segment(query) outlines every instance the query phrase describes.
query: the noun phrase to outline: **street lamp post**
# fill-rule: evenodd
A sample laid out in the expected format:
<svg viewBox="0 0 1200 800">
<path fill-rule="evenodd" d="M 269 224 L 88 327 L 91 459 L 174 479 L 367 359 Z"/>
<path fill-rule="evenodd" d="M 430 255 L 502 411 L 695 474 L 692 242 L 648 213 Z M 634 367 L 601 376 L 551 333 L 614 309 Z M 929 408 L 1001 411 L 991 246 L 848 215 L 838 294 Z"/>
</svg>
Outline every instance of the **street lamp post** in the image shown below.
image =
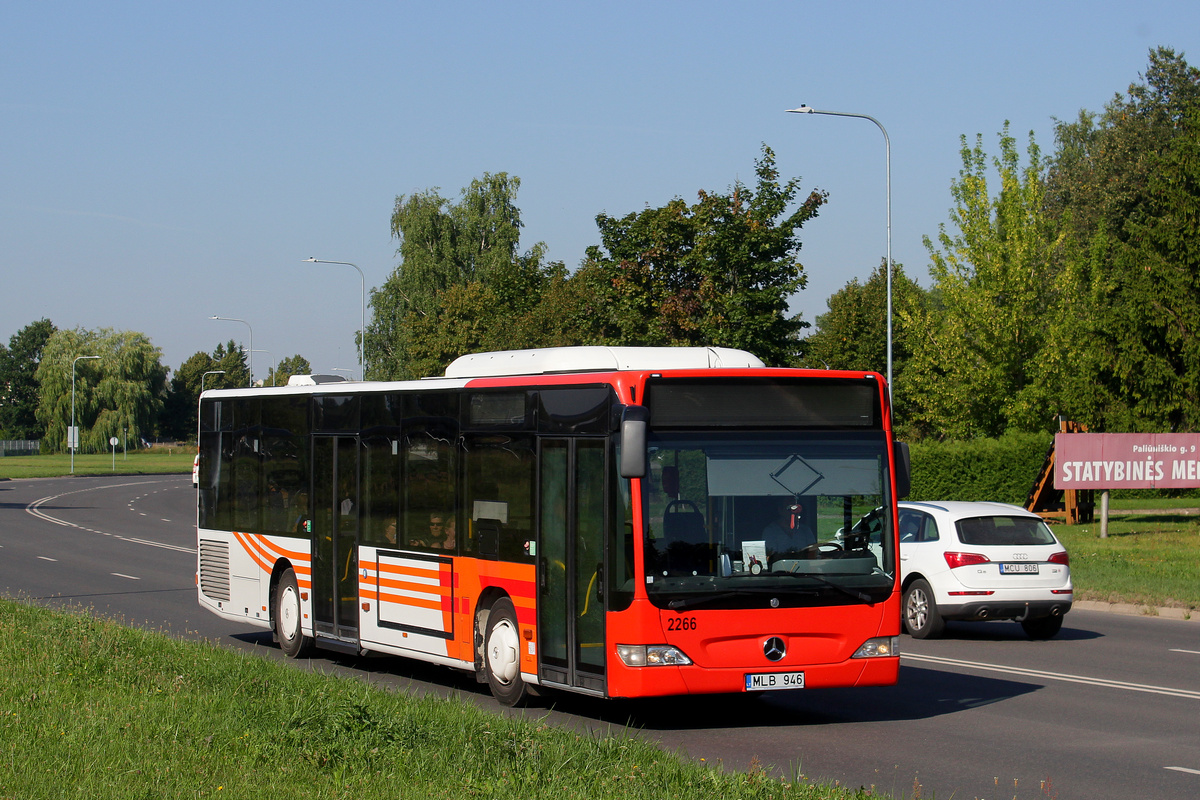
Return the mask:
<svg viewBox="0 0 1200 800">
<path fill-rule="evenodd" d="M 364 356 L 365 330 L 365 276 L 361 269 L 356 265 L 350 262 L 326 260 L 318 259 L 314 257 L 302 260 L 306 263 L 319 263 L 345 265 L 353 267 L 360 274 L 361 288 L 361 326 L 359 346 L 360 368 L 363 380 L 365 380 L 366 372 L 366 366 Z"/>
<path fill-rule="evenodd" d="M 246 325 L 249 331 L 249 342 L 250 346 L 249 351 L 249 375 L 248 386 L 253 386 L 253 333 L 252 328 L 249 323 L 244 320 L 235 318 L 228 318 L 214 315 L 209 319 L 240 322 Z"/>
<path fill-rule="evenodd" d="M 815 114 L 857 118 L 869 120 L 879 128 L 884 137 L 886 158 L 886 199 L 887 253 L 886 257 L 887 335 L 887 381 L 889 389 L 889 403 L 894 391 L 892 384 L 893 358 L 892 275 L 893 271 L 891 249 L 891 193 L 890 140 L 884 127 L 876 118 L 863 114 L 817 110 L 802 104 L 799 108 L 786 110 L 790 113 Z"/>
<path fill-rule="evenodd" d="M 75 424 L 75 386 L 76 366 L 77 360 L 94 359 L 99 359 L 100 356 L 90 355 L 76 357 L 72 362 L 72 392 L 71 415 L 71 424 L 68 434 L 71 455 L 70 464 L 70 473 L 73 474 L 74 470 L 74 455 L 77 447 L 78 435 Z"/>
</svg>

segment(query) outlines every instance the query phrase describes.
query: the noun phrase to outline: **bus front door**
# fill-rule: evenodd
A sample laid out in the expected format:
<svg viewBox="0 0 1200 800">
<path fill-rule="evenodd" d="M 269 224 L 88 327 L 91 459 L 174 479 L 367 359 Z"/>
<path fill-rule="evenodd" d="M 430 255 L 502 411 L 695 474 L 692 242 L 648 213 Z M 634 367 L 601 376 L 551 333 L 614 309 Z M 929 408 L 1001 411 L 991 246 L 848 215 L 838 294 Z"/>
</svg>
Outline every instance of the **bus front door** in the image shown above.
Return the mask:
<svg viewBox="0 0 1200 800">
<path fill-rule="evenodd" d="M 358 443 L 355 436 L 315 436 L 313 447 L 313 503 L 312 578 L 314 630 L 318 644 L 357 648 L 358 626 L 357 540 L 359 512 L 358 473 Z"/>
<path fill-rule="evenodd" d="M 538 589 L 540 676 L 541 681 L 600 694 L 605 693 L 604 538 L 606 523 L 605 441 L 601 439 L 542 439 L 540 451 L 540 528 L 538 556 L 540 579 Z"/>
</svg>

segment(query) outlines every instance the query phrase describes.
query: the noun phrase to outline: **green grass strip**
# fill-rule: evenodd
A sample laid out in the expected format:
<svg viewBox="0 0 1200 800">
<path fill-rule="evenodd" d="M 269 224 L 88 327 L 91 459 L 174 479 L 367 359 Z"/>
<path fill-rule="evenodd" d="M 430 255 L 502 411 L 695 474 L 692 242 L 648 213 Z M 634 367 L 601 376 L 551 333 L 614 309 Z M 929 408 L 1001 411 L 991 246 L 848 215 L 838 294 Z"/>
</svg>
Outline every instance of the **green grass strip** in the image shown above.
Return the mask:
<svg viewBox="0 0 1200 800">
<path fill-rule="evenodd" d="M 280 798 L 580 798 L 848 798 L 874 795 L 771 777 L 766 769 L 737 774 L 698 764 L 655 747 L 629 732 L 616 736 L 579 734 L 524 719 L 496 716 L 456 699 L 413 697 L 370 687 L 359 680 L 318 674 L 255 656 L 130 628 L 83 613 L 66 613 L 0 599 L 0 798 Z"/>
<path fill-rule="evenodd" d="M 74 460 L 74 475 L 155 474 L 190 474 L 195 454 L 194 448 L 173 448 L 157 447 L 149 451 L 133 451 L 125 455 L 119 448 L 114 457 L 112 453 L 96 454 L 76 454 Z M 10 479 L 60 477 L 71 474 L 71 454 L 52 454 L 48 455 L 11 456 L 0 457 L 0 479 Z"/>
</svg>

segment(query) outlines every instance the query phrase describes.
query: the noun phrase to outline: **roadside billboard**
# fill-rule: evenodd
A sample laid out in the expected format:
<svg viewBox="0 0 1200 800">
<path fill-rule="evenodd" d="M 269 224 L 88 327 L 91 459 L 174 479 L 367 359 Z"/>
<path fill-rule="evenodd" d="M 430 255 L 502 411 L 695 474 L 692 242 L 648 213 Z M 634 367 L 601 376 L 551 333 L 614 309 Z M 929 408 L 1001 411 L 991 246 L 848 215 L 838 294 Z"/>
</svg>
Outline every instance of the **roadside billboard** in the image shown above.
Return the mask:
<svg viewBox="0 0 1200 800">
<path fill-rule="evenodd" d="M 1055 437 L 1055 461 L 1054 484 L 1056 489 L 1184 488 L 1200 487 L 1200 433 L 1170 434 L 1134 434 L 1057 433 Z"/>
</svg>

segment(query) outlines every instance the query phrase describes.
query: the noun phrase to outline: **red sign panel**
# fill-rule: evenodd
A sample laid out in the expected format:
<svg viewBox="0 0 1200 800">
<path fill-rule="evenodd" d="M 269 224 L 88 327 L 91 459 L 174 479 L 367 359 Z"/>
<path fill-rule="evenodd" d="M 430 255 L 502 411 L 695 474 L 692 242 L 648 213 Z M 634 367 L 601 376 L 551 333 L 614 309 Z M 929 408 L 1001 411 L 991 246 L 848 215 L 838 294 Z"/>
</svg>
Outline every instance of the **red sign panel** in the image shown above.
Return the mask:
<svg viewBox="0 0 1200 800">
<path fill-rule="evenodd" d="M 1054 485 L 1056 489 L 1181 488 L 1200 487 L 1200 434 L 1114 434 L 1058 433 L 1055 437 L 1055 466 Z"/>
</svg>

